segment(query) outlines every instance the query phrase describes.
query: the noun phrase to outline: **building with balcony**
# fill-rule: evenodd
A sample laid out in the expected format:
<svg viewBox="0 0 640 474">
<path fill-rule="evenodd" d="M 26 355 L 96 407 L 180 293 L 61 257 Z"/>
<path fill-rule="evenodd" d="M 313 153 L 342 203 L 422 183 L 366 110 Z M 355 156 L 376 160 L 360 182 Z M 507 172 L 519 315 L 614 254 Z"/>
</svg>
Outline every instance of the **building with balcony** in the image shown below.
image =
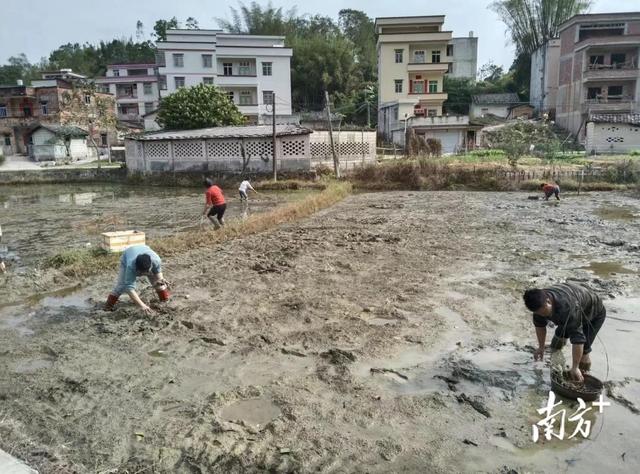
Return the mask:
<svg viewBox="0 0 640 474">
<path fill-rule="evenodd" d="M 34 143 L 32 134 L 39 126 L 78 126 L 88 132 L 90 123 L 107 123 L 103 116 L 114 114 L 115 103 L 111 95 L 96 91 L 87 81 L 85 77 L 73 73 L 69 70 L 62 70 L 58 72 L 44 73 L 42 80 L 35 80 L 28 86 L 19 81 L 16 85 L 0 85 L 0 145 L 5 155 L 22 154 L 29 154 Z M 91 131 L 93 135 L 89 138 L 100 147 L 107 147 L 117 140 L 115 127 L 96 125 Z"/>
<path fill-rule="evenodd" d="M 107 66 L 107 71 L 105 77 L 98 78 L 94 81 L 101 91 L 112 94 L 116 100 L 116 111 L 118 120 L 126 125 L 141 128 L 144 115 L 158 109 L 160 96 L 159 91 L 156 64 L 115 64 Z"/>
<path fill-rule="evenodd" d="M 452 32 L 443 30 L 445 16 L 394 17 L 376 18 L 375 27 L 378 38 L 377 48 L 379 93 L 378 128 L 384 139 L 398 141 L 403 145 L 405 136 L 405 126 L 412 118 L 439 117 L 443 115 L 443 104 L 448 97 L 444 87 L 444 78 L 446 74 L 475 79 L 477 60 L 477 39 L 471 33 L 469 38 L 453 38 Z M 442 135 L 443 151 L 451 153 L 465 144 L 461 142 L 452 143 L 447 129 L 438 129 Z M 456 132 L 455 137 L 462 136 Z"/>
<path fill-rule="evenodd" d="M 638 67 L 640 56 L 640 12 L 608 13 L 576 15 L 561 25 L 559 29 L 558 77 L 551 72 L 548 77 L 532 77 L 532 82 L 539 82 L 544 95 L 552 97 L 556 86 L 555 115 L 557 124 L 574 134 L 581 142 L 590 147 L 587 151 L 601 151 L 620 152 L 640 148 L 640 134 L 637 123 L 632 120 L 640 111 L 640 71 Z M 598 137 L 588 136 L 589 131 L 604 129 L 608 134 L 599 133 Z M 555 52 L 547 55 L 554 58 Z M 593 122 L 598 126 L 587 126 Z"/>
<path fill-rule="evenodd" d="M 263 124 L 266 116 L 272 114 L 272 106 L 274 94 L 276 98 L 276 113 L 278 117 L 291 117 L 291 85 L 290 62 L 293 50 L 284 46 L 285 37 L 228 34 L 218 30 L 168 30 L 166 41 L 158 42 L 158 63 L 160 78 L 160 95 L 164 97 L 182 87 L 188 87 L 203 83 L 215 85 L 224 91 L 251 123 Z"/>
</svg>

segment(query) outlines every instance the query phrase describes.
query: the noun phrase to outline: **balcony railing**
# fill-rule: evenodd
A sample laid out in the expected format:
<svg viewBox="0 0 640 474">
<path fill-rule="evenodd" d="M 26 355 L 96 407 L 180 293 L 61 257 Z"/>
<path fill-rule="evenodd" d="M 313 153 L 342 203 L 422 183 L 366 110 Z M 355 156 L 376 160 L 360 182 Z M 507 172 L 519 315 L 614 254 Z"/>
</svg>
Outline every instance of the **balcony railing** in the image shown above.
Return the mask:
<svg viewBox="0 0 640 474">
<path fill-rule="evenodd" d="M 583 109 L 587 112 L 595 112 L 599 111 L 604 112 L 612 112 L 616 111 L 627 112 L 635 112 L 638 108 L 638 104 L 633 97 L 627 96 L 601 96 L 594 98 L 586 99 L 583 105 Z"/>
<path fill-rule="evenodd" d="M 118 115 L 118 119 L 121 120 L 132 121 L 136 121 L 141 119 L 139 113 L 119 113 Z"/>
<path fill-rule="evenodd" d="M 136 99 L 138 98 L 138 94 L 136 93 L 116 93 L 116 98 L 119 99 Z"/>
</svg>

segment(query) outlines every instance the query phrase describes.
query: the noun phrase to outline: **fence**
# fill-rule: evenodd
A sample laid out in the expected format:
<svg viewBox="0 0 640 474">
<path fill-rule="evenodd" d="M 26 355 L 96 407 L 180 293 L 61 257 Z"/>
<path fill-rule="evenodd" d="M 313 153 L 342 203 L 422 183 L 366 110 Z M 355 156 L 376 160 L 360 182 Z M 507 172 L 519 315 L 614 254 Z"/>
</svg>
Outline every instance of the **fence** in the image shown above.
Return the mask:
<svg viewBox="0 0 640 474">
<path fill-rule="evenodd" d="M 334 148 L 340 164 L 341 169 L 352 169 L 362 165 L 374 163 L 376 158 L 376 131 L 339 131 L 333 132 Z M 312 167 L 322 165 L 333 167 L 333 159 L 330 136 L 328 131 L 315 131 L 310 136 L 310 141 L 311 161 Z"/>
</svg>

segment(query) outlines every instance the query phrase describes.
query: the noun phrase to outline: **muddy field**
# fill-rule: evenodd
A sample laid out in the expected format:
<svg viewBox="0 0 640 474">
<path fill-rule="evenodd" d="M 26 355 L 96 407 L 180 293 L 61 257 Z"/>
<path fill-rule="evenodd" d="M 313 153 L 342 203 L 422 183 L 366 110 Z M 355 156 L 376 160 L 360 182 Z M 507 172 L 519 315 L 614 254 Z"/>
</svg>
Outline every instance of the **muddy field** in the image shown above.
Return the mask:
<svg viewBox="0 0 640 474">
<path fill-rule="evenodd" d="M 164 262 L 166 275 L 173 284 L 174 298 L 151 319 L 141 317 L 125 297 L 113 314 L 99 309 L 116 275 L 103 275 L 84 286 L 34 298 L 0 310 L 0 447 L 46 472 L 381 472 L 497 472 L 639 472 L 640 350 L 637 341 L 639 323 L 640 202 L 632 196 L 608 193 L 567 196 L 561 203 L 532 201 L 523 193 L 399 192 L 355 195 L 309 219 Z M 542 418 L 535 411 L 546 403 L 549 386 L 549 362 L 532 362 L 533 327 L 519 296 L 526 286 L 540 286 L 569 279 L 585 283 L 604 295 L 609 317 L 592 352 L 594 375 L 608 381 L 605 412 L 584 415 L 593 427 L 590 437 L 533 444 L 531 426 Z M 570 416 L 577 406 L 564 400 Z M 568 423 L 566 438 L 576 426 Z M 148 287 L 142 296 L 154 298 Z"/>
<path fill-rule="evenodd" d="M 0 250 L 0 254 L 20 271 L 33 266 L 44 258 L 66 249 L 100 245 L 101 232 L 128 229 L 134 229 L 145 232 L 148 238 L 163 236 L 198 224 L 204 202 L 203 191 L 198 188 L 169 188 L 98 184 L 92 186 L 78 185 L 71 188 L 66 185 L 16 186 L 5 186 L 0 189 L 0 224 L 3 228 L 4 235 Z M 240 203 L 235 187 L 225 190 L 228 202 L 228 219 L 241 218 L 252 213 L 263 212 L 291 199 L 297 199 L 300 193 L 266 192 L 254 196 L 247 208 Z"/>
</svg>

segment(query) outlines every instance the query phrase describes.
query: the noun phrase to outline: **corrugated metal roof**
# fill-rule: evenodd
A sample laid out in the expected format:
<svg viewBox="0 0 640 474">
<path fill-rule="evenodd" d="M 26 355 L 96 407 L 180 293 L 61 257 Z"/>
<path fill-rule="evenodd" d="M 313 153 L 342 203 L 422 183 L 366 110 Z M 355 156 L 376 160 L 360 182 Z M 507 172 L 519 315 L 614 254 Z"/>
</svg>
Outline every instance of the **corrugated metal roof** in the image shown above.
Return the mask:
<svg viewBox="0 0 640 474">
<path fill-rule="evenodd" d="M 520 99 L 517 93 L 498 93 L 494 94 L 481 94 L 472 96 L 472 100 L 474 104 L 491 105 L 510 105 L 520 103 Z"/>
<path fill-rule="evenodd" d="M 271 125 L 260 125 L 256 126 L 231 126 L 200 129 L 179 131 L 167 131 L 153 132 L 131 138 L 144 141 L 163 140 L 180 140 L 203 139 L 245 138 L 259 138 L 272 136 L 273 131 Z M 281 136 L 310 134 L 313 130 L 295 125 L 276 125 L 276 135 Z"/>
<path fill-rule="evenodd" d="M 590 114 L 588 122 L 605 123 L 623 123 L 636 125 L 640 125 L 640 113 L 620 113 L 616 114 Z"/>
</svg>

